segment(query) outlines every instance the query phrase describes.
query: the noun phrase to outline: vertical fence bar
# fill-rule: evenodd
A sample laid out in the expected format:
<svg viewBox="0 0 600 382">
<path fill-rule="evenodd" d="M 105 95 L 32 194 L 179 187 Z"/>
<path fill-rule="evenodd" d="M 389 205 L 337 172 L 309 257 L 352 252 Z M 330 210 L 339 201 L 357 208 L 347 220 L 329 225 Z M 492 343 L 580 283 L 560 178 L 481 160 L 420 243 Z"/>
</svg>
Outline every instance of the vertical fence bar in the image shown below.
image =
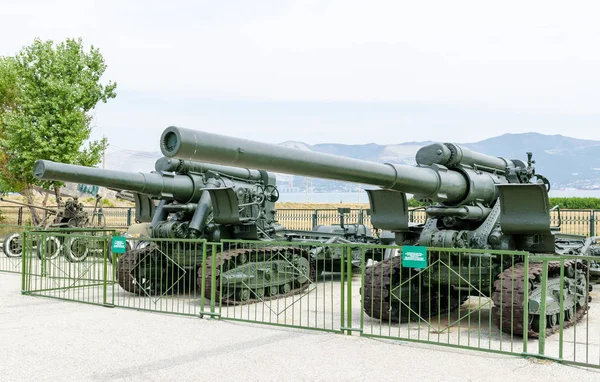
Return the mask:
<svg viewBox="0 0 600 382">
<path fill-rule="evenodd" d="M 529 261 L 530 257 L 528 252 L 524 257 L 524 278 L 523 282 L 524 286 L 524 298 L 523 305 L 524 303 L 523 314 L 523 353 L 527 354 L 528 335 L 529 315 L 528 297 L 529 293 Z"/>
<path fill-rule="evenodd" d="M 340 263 L 341 261 L 340 273 L 341 271 L 340 280 L 340 289 L 341 287 L 340 294 L 341 292 L 340 299 L 340 325 L 341 333 L 345 332 L 343 329 L 345 326 L 345 305 L 346 301 L 345 292 L 345 269 L 344 265 L 345 255 L 345 251 L 341 250 L 341 256 Z"/>
<path fill-rule="evenodd" d="M 22 262 L 21 293 L 23 294 L 27 291 L 26 286 L 26 278 L 28 277 L 27 272 L 27 268 L 28 250 L 29 246 L 27 244 L 27 233 L 26 231 L 21 233 L 22 247 Z"/>
<path fill-rule="evenodd" d="M 564 323 L 564 269 L 565 259 L 561 257 L 560 262 L 560 275 L 559 298 L 559 307 L 560 311 L 559 322 L 559 359 L 563 360 L 563 345 L 564 335 L 563 331 Z"/>
<path fill-rule="evenodd" d="M 542 279 L 541 292 L 541 300 L 539 318 L 539 330 L 538 328 L 539 336 L 538 351 L 539 355 L 544 355 L 545 353 L 546 322 L 546 304 L 548 271 L 548 260 L 544 260 L 543 263 Z"/>
<path fill-rule="evenodd" d="M 589 315 L 587 314 L 585 315 L 586 325 L 586 341 L 585 339 L 586 349 L 585 362 L 589 364 L 589 344 L 590 346 L 589 339 L 590 330 L 589 325 Z M 585 302 L 586 309 L 589 309 L 589 293 L 591 292 L 589 289 L 590 283 L 589 262 L 587 262 L 588 266 L 587 268 L 586 266 L 586 288 L 588 288 L 587 292 L 587 296 Z"/>
<path fill-rule="evenodd" d="M 360 280 L 361 278 L 361 287 L 363 295 L 365 292 L 365 264 L 366 262 L 365 249 L 361 250 L 361 266 L 360 270 L 361 274 Z M 363 306 L 361 303 L 360 312 L 360 321 L 359 326 L 361 336 L 362 335 L 364 328 L 364 311 Z M 361 295 L 361 299 L 363 298 Z"/>
<path fill-rule="evenodd" d="M 214 318 L 215 310 L 216 291 L 217 285 L 216 274 L 217 276 L 217 258 L 216 254 L 218 253 L 217 248 L 216 249 L 217 244 L 212 244 L 211 258 L 212 262 L 211 267 L 212 265 L 211 280 L 211 297 L 210 301 L 211 313 L 211 317 Z"/>
<path fill-rule="evenodd" d="M 205 293 L 206 272 L 206 254 L 207 256 L 206 249 L 208 243 L 203 243 L 201 266 L 201 280 L 200 303 L 201 317 L 204 312 L 205 304 L 205 298 L 206 292 Z M 211 290 L 214 289 L 214 285 L 211 285 Z"/>
<path fill-rule="evenodd" d="M 107 306 L 107 288 L 108 260 L 108 256 L 106 245 L 106 240 L 103 240 L 102 245 L 103 257 L 102 255 L 103 261 L 103 305 Z"/>
<path fill-rule="evenodd" d="M 348 328 L 352 328 L 352 247 L 346 247 L 347 255 L 347 322 Z M 352 334 L 352 330 L 348 330 L 346 334 L 350 335 Z"/>
</svg>

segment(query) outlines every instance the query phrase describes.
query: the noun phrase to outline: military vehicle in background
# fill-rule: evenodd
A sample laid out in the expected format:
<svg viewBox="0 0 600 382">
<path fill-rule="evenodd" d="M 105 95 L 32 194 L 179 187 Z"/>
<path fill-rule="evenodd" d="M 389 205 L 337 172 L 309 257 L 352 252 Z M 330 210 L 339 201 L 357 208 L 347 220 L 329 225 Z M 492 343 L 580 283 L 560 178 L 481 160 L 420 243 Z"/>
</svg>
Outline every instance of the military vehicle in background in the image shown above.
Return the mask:
<svg viewBox="0 0 600 382">
<path fill-rule="evenodd" d="M 47 231 L 60 230 L 67 232 L 74 228 L 88 228 L 92 226 L 100 227 L 104 225 L 102 208 L 101 197 L 97 195 L 91 221 L 88 213 L 84 209 L 83 205 L 79 202 L 78 197 L 69 197 L 62 206 L 62 198 L 59 198 L 59 206 L 55 208 L 36 205 L 0 198 L 1 201 L 44 211 L 44 217 L 40 223 L 31 227 L 31 230 L 40 231 L 49 230 Z M 63 242 L 63 237 L 59 235 L 55 236 L 48 235 L 43 238 L 44 244 L 40 240 L 30 243 L 31 247 L 36 249 L 38 257 L 42 256 L 40 249 L 44 246 L 44 254 L 46 258 L 53 259 L 57 257 L 64 252 L 64 255 L 69 261 L 76 262 L 84 261 L 90 250 L 81 248 L 81 243 L 71 238 L 67 242 Z M 3 242 L 3 251 L 7 257 L 21 257 L 23 252 L 22 234 L 14 232 L 6 236 Z"/>
<path fill-rule="evenodd" d="M 416 155 L 417 166 L 383 164 L 306 151 L 176 127 L 169 127 L 161 135 L 161 150 L 166 157 L 244 167 L 261 168 L 270 171 L 373 185 L 382 187 L 368 191 L 372 214 L 371 223 L 375 228 L 393 231 L 396 245 L 415 245 L 431 247 L 477 249 L 482 251 L 450 252 L 431 252 L 429 261 L 433 268 L 417 279 L 421 282 L 399 283 L 417 274 L 416 270 L 401 265 L 401 257 L 390 257 L 367 269 L 362 288 L 363 307 L 366 314 L 376 319 L 406 321 L 408 310 L 400 305 L 409 306 L 424 318 L 455 310 L 470 294 L 491 297 L 494 303 L 492 314 L 494 320 L 504 332 L 520 335 L 526 331 L 533 338 L 540 332 L 540 305 L 542 264 L 530 260 L 527 275 L 520 256 L 496 256 L 485 252 L 491 250 L 517 250 L 537 254 L 556 254 L 589 255 L 599 252 L 598 239 L 563 235 L 550 225 L 550 209 L 548 199 L 549 181 L 535 172 L 531 152 L 525 161 L 488 156 L 451 143 L 434 143 L 420 149 Z M 590 287 L 587 283 L 584 263 L 574 256 L 572 260 L 550 262 L 547 296 L 546 331 L 550 333 L 557 329 L 560 315 L 559 298 L 553 291 L 561 280 L 564 284 L 564 313 L 566 327 L 580 318 L 587 312 Z M 414 194 L 417 199 L 430 201 L 425 224 L 409 225 L 406 193 Z M 528 296 L 530 321 L 527 328 L 523 325 L 525 280 L 529 280 Z M 458 276 L 448 278 L 450 270 Z M 560 280 L 562 267 L 565 277 Z"/>
</svg>

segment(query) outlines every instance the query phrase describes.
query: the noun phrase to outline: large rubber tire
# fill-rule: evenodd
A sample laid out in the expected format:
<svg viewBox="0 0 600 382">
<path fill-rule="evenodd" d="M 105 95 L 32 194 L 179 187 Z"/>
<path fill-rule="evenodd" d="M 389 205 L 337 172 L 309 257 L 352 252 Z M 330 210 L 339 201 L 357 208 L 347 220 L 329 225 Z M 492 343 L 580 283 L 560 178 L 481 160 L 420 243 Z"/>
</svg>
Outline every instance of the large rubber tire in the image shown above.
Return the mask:
<svg viewBox="0 0 600 382">
<path fill-rule="evenodd" d="M 23 246 L 21 240 L 21 234 L 17 233 L 11 233 L 5 239 L 3 243 L 3 251 L 6 256 L 11 258 L 15 258 L 22 257 L 23 251 Z"/>
<path fill-rule="evenodd" d="M 42 239 L 39 239 L 37 245 L 37 255 L 39 259 L 43 259 L 42 248 L 44 247 L 46 252 L 45 255 L 46 260 L 53 260 L 57 258 L 61 254 L 62 250 L 62 244 L 58 238 L 54 236 L 47 236 Z"/>
<path fill-rule="evenodd" d="M 66 238 L 64 245 L 64 255 L 66 259 L 70 262 L 76 263 L 84 261 L 88 257 L 90 250 L 87 245 L 85 245 L 84 239 L 70 236 Z"/>
</svg>

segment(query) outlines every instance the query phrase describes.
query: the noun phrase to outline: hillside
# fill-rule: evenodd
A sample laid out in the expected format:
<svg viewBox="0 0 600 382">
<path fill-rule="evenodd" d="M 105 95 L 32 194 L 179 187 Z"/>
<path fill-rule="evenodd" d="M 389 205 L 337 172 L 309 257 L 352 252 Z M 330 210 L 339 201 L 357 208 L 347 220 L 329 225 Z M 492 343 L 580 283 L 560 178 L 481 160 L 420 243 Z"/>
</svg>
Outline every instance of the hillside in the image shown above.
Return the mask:
<svg viewBox="0 0 600 382">
<path fill-rule="evenodd" d="M 473 143 L 460 143 L 470 149 L 491 155 L 526 161 L 526 152 L 533 152 L 537 172 L 549 178 L 554 188 L 600 188 L 600 141 L 576 139 L 560 135 L 547 135 L 536 133 L 527 133 L 523 134 L 507 134 Z M 371 143 L 359 145 L 349 145 L 329 143 L 310 145 L 297 141 L 288 141 L 280 145 L 304 150 L 350 157 L 370 161 L 413 165 L 416 150 L 431 142 L 411 142 L 382 145 Z M 154 169 L 154 161 L 162 155 L 158 152 L 122 150 L 110 150 L 106 157 L 105 168 L 126 171 L 150 171 Z M 312 185 L 318 191 L 334 190 L 341 191 L 351 187 L 340 182 L 325 181 L 314 179 Z M 306 182 L 303 177 L 294 177 L 293 184 L 297 189 L 303 190 Z M 292 182 L 289 177 L 282 176 L 283 185 L 289 186 Z"/>
</svg>

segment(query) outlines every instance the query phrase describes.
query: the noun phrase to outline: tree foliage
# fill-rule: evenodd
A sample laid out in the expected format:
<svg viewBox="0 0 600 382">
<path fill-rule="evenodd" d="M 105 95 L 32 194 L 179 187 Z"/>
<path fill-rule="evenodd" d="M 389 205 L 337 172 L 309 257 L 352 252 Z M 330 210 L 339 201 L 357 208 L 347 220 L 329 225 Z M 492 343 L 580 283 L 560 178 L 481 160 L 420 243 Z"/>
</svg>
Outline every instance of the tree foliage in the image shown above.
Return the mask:
<svg viewBox="0 0 600 382">
<path fill-rule="evenodd" d="M 36 185 L 47 188 L 51 185 L 38 182 L 33 176 L 33 165 L 37 159 L 46 159 L 64 163 L 92 166 L 98 164 L 107 145 L 106 139 L 90 141 L 92 116 L 90 112 L 100 101 L 104 102 L 115 97 L 116 83 L 101 84 L 100 80 L 107 66 L 99 50 L 93 47 L 85 52 L 82 40 L 68 39 L 60 44 L 36 39 L 31 46 L 24 47 L 15 57 L 0 57 L 0 187 L 13 191 L 25 191 Z"/>
<path fill-rule="evenodd" d="M 592 197 L 558 197 L 556 198 L 549 198 L 550 207 L 557 206 L 561 208 L 568 209 L 600 209 L 600 198 Z"/>
</svg>

